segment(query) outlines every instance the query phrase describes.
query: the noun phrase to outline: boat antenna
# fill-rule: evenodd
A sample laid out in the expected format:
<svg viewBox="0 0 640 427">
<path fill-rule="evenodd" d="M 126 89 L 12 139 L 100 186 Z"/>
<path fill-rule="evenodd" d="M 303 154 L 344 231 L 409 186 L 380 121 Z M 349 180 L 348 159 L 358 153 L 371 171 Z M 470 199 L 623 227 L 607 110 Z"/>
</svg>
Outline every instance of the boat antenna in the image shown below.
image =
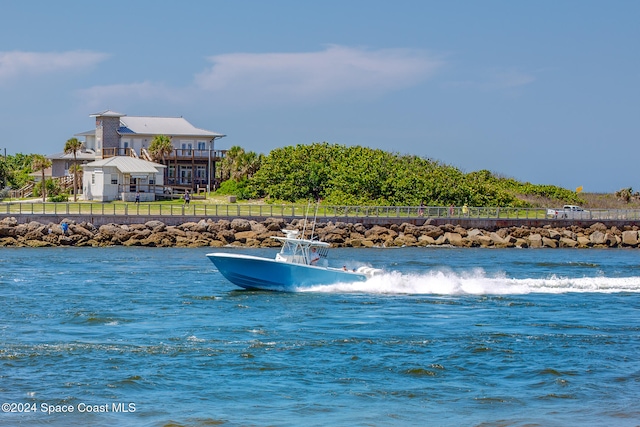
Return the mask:
<svg viewBox="0 0 640 427">
<path fill-rule="evenodd" d="M 316 223 L 318 210 L 319 206 L 319 202 L 316 202 L 316 206 L 314 216 L 313 225 L 311 233 L 311 237 L 310 240 L 313 240 L 313 236 L 315 231 L 315 227 Z"/>
<path fill-rule="evenodd" d="M 308 213 L 310 204 L 310 201 L 308 201 L 307 207 L 305 211 L 305 216 L 303 228 L 302 233 L 302 238 L 304 238 L 306 230 L 307 224 Z"/>
</svg>

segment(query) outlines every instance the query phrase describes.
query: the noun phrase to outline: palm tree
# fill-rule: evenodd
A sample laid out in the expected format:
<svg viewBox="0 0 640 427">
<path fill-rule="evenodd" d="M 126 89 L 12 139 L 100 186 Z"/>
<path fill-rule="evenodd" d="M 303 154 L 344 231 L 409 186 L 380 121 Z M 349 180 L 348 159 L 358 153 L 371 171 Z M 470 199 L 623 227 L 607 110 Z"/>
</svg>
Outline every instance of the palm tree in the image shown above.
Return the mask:
<svg viewBox="0 0 640 427">
<path fill-rule="evenodd" d="M 169 137 L 165 135 L 156 135 L 153 139 L 149 146 L 149 152 L 153 159 L 157 161 L 162 159 L 163 165 L 165 161 L 165 157 L 173 152 L 173 146 Z"/>
<path fill-rule="evenodd" d="M 265 157 L 261 154 L 259 155 L 252 151 L 247 152 L 242 148 L 238 146 L 232 146 L 226 153 L 222 163 L 223 176 L 225 176 L 229 179 L 234 179 L 235 181 L 239 181 L 245 178 L 251 178 L 259 168 Z"/>
<path fill-rule="evenodd" d="M 226 179 L 232 179 L 238 181 L 240 177 L 239 171 L 242 163 L 242 160 L 245 155 L 245 150 L 239 146 L 232 146 L 226 153 L 224 158 L 222 162 L 222 174 L 228 178 Z"/>
<path fill-rule="evenodd" d="M 76 165 L 77 157 L 77 152 L 83 149 L 84 147 L 83 143 L 74 137 L 67 140 L 65 144 L 64 151 L 66 155 L 72 153 L 74 158 L 73 164 Z M 74 202 L 78 201 L 77 200 L 77 173 L 74 173 L 73 178 L 73 186 Z"/>
<path fill-rule="evenodd" d="M 83 175 L 83 170 L 81 165 L 75 164 L 74 165 L 73 164 L 69 170 L 69 171 L 74 174 L 74 181 L 76 178 L 76 174 L 79 183 L 83 182 L 82 181 Z M 74 194 L 75 196 L 75 191 Z"/>
<path fill-rule="evenodd" d="M 162 164 L 166 165 L 166 161 L 165 157 L 173 152 L 174 148 L 170 138 L 165 135 L 156 135 L 151 142 L 149 146 L 149 153 L 154 160 L 157 161 L 161 160 Z M 164 182 L 167 183 L 168 172 L 168 168 L 164 168 Z"/>
<path fill-rule="evenodd" d="M 46 202 L 46 195 L 45 174 L 45 170 L 51 166 L 51 161 L 42 155 L 38 154 L 34 154 L 32 162 L 32 169 L 35 171 L 41 170 L 42 174 L 42 193 L 43 203 Z"/>
</svg>

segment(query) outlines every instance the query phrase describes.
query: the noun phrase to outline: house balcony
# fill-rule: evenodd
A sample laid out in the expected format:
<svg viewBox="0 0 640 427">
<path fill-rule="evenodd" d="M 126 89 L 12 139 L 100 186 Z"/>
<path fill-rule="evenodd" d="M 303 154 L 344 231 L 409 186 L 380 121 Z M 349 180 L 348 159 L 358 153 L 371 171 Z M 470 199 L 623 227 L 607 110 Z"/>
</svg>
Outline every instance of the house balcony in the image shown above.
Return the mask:
<svg viewBox="0 0 640 427">
<path fill-rule="evenodd" d="M 220 161 L 225 157 L 227 150 L 210 150 L 188 149 L 174 149 L 171 153 L 165 156 L 165 162 L 204 162 L 210 159 L 213 161 Z M 102 159 L 118 156 L 127 156 L 149 160 L 148 150 L 143 148 L 141 153 L 137 153 L 133 148 L 127 147 L 129 148 L 102 148 Z"/>
</svg>

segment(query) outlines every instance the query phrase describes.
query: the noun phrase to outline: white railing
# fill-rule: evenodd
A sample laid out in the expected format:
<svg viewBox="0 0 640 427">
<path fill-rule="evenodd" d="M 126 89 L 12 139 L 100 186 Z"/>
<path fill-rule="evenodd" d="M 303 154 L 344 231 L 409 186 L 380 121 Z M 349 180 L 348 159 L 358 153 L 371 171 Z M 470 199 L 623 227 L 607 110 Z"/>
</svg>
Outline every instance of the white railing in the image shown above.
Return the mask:
<svg viewBox="0 0 640 427">
<path fill-rule="evenodd" d="M 225 204 L 192 203 L 188 205 L 175 203 L 171 204 L 155 203 L 125 203 L 121 202 L 109 203 L 66 202 L 58 203 L 24 202 L 0 202 L 0 215 L 28 215 L 33 214 L 72 215 L 139 215 L 152 216 L 175 215 L 209 217 L 297 217 L 314 216 L 315 208 L 310 208 L 306 205 L 288 204 L 269 204 L 257 205 L 233 203 Z M 547 209 L 541 208 L 456 207 L 384 206 L 319 206 L 317 214 L 318 219 L 362 218 L 416 219 L 426 219 L 430 218 L 453 219 L 527 220 L 544 219 L 559 221 L 575 221 L 571 219 L 555 219 L 547 216 Z M 640 220 L 640 209 L 595 209 L 578 219 L 587 221 L 600 220 L 627 220 L 636 221 Z"/>
</svg>

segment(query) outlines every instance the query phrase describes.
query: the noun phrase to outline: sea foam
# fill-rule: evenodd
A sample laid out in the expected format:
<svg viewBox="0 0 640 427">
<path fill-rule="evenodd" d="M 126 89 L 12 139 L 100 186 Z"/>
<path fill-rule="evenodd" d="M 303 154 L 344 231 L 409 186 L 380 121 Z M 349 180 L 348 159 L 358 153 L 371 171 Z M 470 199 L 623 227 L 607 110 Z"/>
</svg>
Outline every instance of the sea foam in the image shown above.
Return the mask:
<svg viewBox="0 0 640 427">
<path fill-rule="evenodd" d="M 513 295 L 535 293 L 542 293 L 559 294 L 572 292 L 599 293 L 640 292 L 640 277 L 592 277 L 570 278 L 552 276 L 544 278 L 528 278 L 520 279 L 506 277 L 502 275 L 488 276 L 483 269 L 477 268 L 466 272 L 457 272 L 436 270 L 420 274 L 415 273 L 407 274 L 396 272 L 387 272 L 376 276 L 364 282 L 344 283 L 317 286 L 296 290 L 310 292 L 347 293 L 402 294 L 470 295 Z"/>
</svg>

